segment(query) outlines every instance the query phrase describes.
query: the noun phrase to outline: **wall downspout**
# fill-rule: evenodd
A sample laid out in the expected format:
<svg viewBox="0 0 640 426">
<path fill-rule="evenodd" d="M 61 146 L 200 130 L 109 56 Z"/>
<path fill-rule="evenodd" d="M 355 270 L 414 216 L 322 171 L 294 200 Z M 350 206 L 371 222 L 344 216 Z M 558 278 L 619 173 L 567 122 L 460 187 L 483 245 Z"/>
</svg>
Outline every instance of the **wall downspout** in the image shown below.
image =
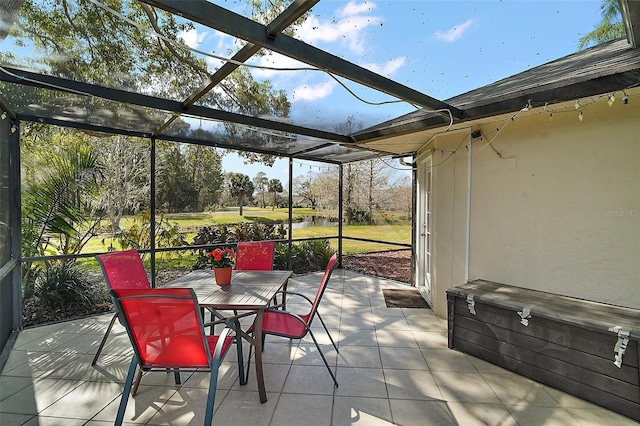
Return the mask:
<svg viewBox="0 0 640 426">
<path fill-rule="evenodd" d="M 467 147 L 468 151 L 467 172 L 467 201 L 466 222 L 465 249 L 465 282 L 469 282 L 470 276 L 469 270 L 470 264 L 470 234 L 471 212 L 471 196 L 472 174 L 472 138 L 469 134 Z"/>
<path fill-rule="evenodd" d="M 411 222 L 412 230 L 416 230 L 418 225 L 417 220 L 417 210 L 418 206 L 417 199 L 418 178 L 417 165 L 417 155 L 414 153 L 412 157 L 412 161 L 411 165 L 412 169 L 411 176 Z M 417 263 L 416 251 L 417 241 L 417 231 L 411 231 L 411 272 L 410 281 L 413 287 L 418 287 L 418 278 L 416 273 Z"/>
</svg>

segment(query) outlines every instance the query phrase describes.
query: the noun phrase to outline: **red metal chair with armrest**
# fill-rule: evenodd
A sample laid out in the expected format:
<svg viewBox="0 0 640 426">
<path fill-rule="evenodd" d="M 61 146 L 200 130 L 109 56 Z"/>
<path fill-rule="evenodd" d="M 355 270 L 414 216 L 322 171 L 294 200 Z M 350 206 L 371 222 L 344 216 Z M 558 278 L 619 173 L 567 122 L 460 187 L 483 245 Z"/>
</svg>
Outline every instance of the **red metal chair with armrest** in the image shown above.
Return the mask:
<svg viewBox="0 0 640 426">
<path fill-rule="evenodd" d="M 196 296 L 192 288 L 157 288 L 155 289 L 119 289 L 110 291 L 123 324 L 126 329 L 134 349 L 134 355 L 129 368 L 115 423 L 120 426 L 123 422 L 129 395 L 131 391 L 136 369 L 140 367 L 141 371 L 165 371 L 169 369 L 192 372 L 206 370 L 210 371 L 210 378 L 204 425 L 211 425 L 212 422 L 219 365 L 236 338 L 240 339 L 240 325 L 236 319 L 231 319 L 220 335 L 205 335 L 202 318 Z M 241 384 L 244 384 L 242 345 L 240 341 L 237 345 L 238 372 Z"/>
<path fill-rule="evenodd" d="M 139 254 L 136 249 L 128 250 L 97 255 L 96 258 L 100 264 L 108 287 L 111 289 L 122 289 L 126 288 L 143 289 L 151 288 L 148 278 Z M 106 332 L 92 361 L 91 366 L 95 365 L 118 316 L 117 312 L 112 318 Z"/>
<path fill-rule="evenodd" d="M 311 329 L 311 324 L 316 315 L 321 322 L 335 349 L 338 353 L 338 349 L 318 311 L 318 307 L 330 278 L 332 273 L 337 268 L 337 254 L 334 254 L 330 259 L 327 265 L 323 276 L 315 296 L 314 301 L 302 294 L 294 292 L 282 291 L 283 295 L 292 296 L 298 296 L 302 297 L 310 303 L 310 309 L 308 313 L 300 315 L 285 311 L 276 309 L 269 309 L 264 312 L 262 327 L 262 345 L 264 349 L 265 336 L 268 334 L 295 339 L 302 339 L 309 333 L 318 351 L 334 382 L 336 387 L 338 387 L 338 383 Z M 253 325 L 248 331 L 253 332 Z M 251 351 L 250 347 L 249 358 L 250 363 Z M 249 369 L 247 366 L 247 377 Z"/>
<path fill-rule="evenodd" d="M 239 241 L 236 248 L 236 257 L 235 270 L 273 270 L 273 266 L 275 251 L 275 242 L 251 241 Z M 277 299 L 275 299 L 273 304 L 277 305 Z M 233 313 L 237 315 L 236 311 Z"/>
<path fill-rule="evenodd" d="M 241 241 L 237 243 L 236 254 L 236 259 L 235 270 L 272 270 L 273 266 L 275 247 L 275 242 L 249 241 Z"/>
</svg>

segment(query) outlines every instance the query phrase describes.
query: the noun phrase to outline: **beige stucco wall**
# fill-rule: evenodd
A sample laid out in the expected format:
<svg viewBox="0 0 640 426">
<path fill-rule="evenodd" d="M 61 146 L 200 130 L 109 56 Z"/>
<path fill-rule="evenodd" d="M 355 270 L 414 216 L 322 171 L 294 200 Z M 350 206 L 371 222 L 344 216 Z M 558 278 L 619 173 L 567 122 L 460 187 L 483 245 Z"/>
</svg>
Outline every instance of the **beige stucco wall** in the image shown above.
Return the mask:
<svg viewBox="0 0 640 426">
<path fill-rule="evenodd" d="M 626 105 L 616 101 L 610 108 L 606 101 L 597 102 L 584 110 L 584 120 L 579 122 L 577 111 L 557 112 L 551 118 L 539 109 L 529 116 L 523 113 L 504 127 L 493 141 L 493 145 L 502 157 L 516 157 L 502 160 L 486 142 L 503 125 L 502 121 L 480 127 L 485 137 L 473 143 L 471 167 L 471 216 L 467 223 L 467 199 L 468 153 L 464 147 L 448 160 L 447 150 L 455 150 L 463 140 L 463 135 L 455 134 L 436 139 L 434 156 L 434 268 L 433 286 L 434 310 L 440 315 L 446 315 L 445 289 L 465 282 L 467 271 L 466 255 L 467 225 L 469 225 L 469 279 L 483 279 L 640 309 L 640 99 L 635 97 Z"/>
</svg>

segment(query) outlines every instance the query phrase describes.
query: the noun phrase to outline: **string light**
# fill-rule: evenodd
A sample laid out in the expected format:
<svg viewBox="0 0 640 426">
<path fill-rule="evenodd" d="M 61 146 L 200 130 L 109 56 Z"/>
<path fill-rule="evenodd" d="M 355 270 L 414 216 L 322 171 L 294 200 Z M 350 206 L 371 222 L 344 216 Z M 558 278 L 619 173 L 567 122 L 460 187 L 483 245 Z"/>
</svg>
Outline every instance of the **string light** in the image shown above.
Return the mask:
<svg viewBox="0 0 640 426">
<path fill-rule="evenodd" d="M 583 113 L 584 112 L 580 111 L 578 117 L 580 121 L 583 121 L 584 118 Z"/>
<path fill-rule="evenodd" d="M 615 97 L 614 93 L 610 93 L 612 94 L 608 97 L 608 105 L 611 107 L 615 101 Z"/>
<path fill-rule="evenodd" d="M 5 112 L 3 112 L 0 116 L 2 120 L 5 120 L 7 116 L 7 113 Z"/>
<path fill-rule="evenodd" d="M 628 96 L 625 94 L 622 100 L 622 103 L 625 105 L 629 104 L 628 103 Z"/>
<path fill-rule="evenodd" d="M 580 103 L 578 99 L 576 99 L 575 104 L 575 109 L 579 109 L 580 107 Z"/>
</svg>

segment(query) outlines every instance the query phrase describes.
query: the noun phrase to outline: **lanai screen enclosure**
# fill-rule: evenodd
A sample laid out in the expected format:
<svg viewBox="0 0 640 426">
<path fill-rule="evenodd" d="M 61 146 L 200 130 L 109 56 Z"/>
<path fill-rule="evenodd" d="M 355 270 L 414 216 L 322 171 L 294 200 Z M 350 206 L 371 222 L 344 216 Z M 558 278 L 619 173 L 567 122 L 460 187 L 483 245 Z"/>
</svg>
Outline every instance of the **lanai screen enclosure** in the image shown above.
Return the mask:
<svg viewBox="0 0 640 426">
<path fill-rule="evenodd" d="M 247 153 L 326 163 L 340 167 L 349 163 L 377 158 L 401 157 L 410 165 L 415 155 L 430 141 L 434 133 L 463 128 L 475 120 L 511 113 L 529 105 L 535 85 L 526 88 L 510 87 L 490 93 L 490 101 L 474 95 L 442 101 L 297 38 L 291 30 L 320 0 L 279 1 L 265 9 L 260 2 L 232 11 L 225 2 L 150 0 L 126 2 L 95 0 L 80 0 L 49 3 L 12 0 L 1 3 L 0 43 L 11 48 L 0 53 L 1 118 L 0 123 L 1 200 L 0 211 L 1 300 L 1 342 L 20 325 L 20 136 L 22 123 L 39 123 L 78 129 L 92 135 L 121 135 L 148 139 L 152 153 L 159 142 L 196 144 L 236 150 Z M 314 111 L 293 115 L 286 95 L 263 82 L 258 84 L 249 76 L 248 67 L 256 67 L 265 72 L 285 73 L 295 71 L 321 73 L 357 98 L 374 102 L 362 102 L 362 126 L 356 127 L 349 120 L 335 121 L 329 111 Z M 604 69 L 598 81 L 591 75 L 546 88 L 542 97 L 560 102 L 620 89 L 638 81 L 637 63 L 631 64 L 626 74 L 608 75 Z M 234 51 L 222 53 L 190 47 L 178 34 L 204 29 L 233 37 Z M 629 43 L 635 48 L 640 10 L 637 2 L 621 1 Z M 290 59 L 287 66 L 266 65 L 258 59 L 278 54 Z M 402 103 L 404 110 L 393 109 L 393 117 L 380 114 L 379 107 L 395 102 Z M 393 118 L 410 111 L 416 111 L 397 119 Z"/>
</svg>

